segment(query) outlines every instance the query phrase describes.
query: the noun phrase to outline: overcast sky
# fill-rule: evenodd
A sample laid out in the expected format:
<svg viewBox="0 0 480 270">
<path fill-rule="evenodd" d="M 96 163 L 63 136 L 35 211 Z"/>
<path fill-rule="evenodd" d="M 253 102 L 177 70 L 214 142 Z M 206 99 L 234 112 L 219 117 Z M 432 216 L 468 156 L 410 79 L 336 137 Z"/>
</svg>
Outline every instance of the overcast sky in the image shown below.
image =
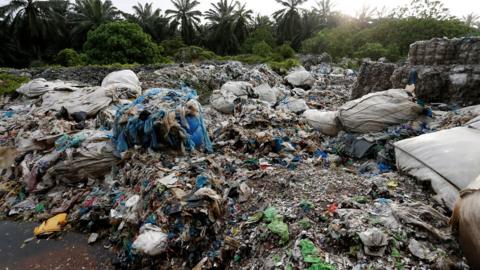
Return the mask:
<svg viewBox="0 0 480 270">
<path fill-rule="evenodd" d="M 411 0 L 334 0 L 335 5 L 334 9 L 353 16 L 365 5 L 382 8 L 384 6 L 390 9 L 399 6 L 403 6 L 411 2 Z M 461 17 L 467 14 L 474 12 L 480 15 L 480 0 L 443 0 L 442 2 L 449 8 L 452 14 Z M 258 13 L 265 15 L 270 15 L 270 14 L 282 7 L 274 0 L 238 0 L 242 3 L 246 3 L 248 7 Z M 144 3 L 147 2 L 153 2 L 155 7 L 162 9 L 163 11 L 172 7 L 170 0 L 113 0 L 114 4 L 119 8 L 125 11 L 131 11 L 131 7 L 138 2 Z M 201 4 L 199 8 L 202 11 L 209 9 L 212 2 L 218 2 L 218 0 L 198 0 Z M 308 8 L 314 6 L 316 1 L 314 0 L 309 0 L 301 7 Z"/>
<path fill-rule="evenodd" d="M 335 4 L 335 10 L 354 16 L 356 15 L 357 11 L 361 9 L 363 5 L 380 8 L 385 7 L 389 9 L 399 6 L 403 6 L 411 2 L 409 0 L 333 0 Z M 480 15 L 480 0 L 442 0 L 445 6 L 449 8 L 452 14 L 461 17 L 473 12 Z M 255 12 L 265 15 L 270 15 L 281 7 L 275 0 L 238 0 L 243 3 L 247 3 L 247 6 Z M 115 6 L 124 11 L 131 12 L 131 7 L 137 3 L 153 2 L 155 7 L 163 10 L 163 11 L 172 7 L 170 0 L 112 0 Z M 198 0 L 201 4 L 199 8 L 202 11 L 209 9 L 212 2 L 216 2 L 219 0 Z M 301 7 L 309 8 L 315 5 L 316 0 L 309 0 Z M 9 2 L 9 0 L 0 0 L 0 5 L 3 5 Z"/>
</svg>

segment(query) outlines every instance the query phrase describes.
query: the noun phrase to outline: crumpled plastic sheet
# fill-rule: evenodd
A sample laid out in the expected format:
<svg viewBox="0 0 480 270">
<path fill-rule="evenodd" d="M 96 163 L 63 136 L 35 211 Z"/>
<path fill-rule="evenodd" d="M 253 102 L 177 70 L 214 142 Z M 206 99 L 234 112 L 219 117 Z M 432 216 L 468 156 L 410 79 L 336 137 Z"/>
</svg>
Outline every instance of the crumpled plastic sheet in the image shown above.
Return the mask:
<svg viewBox="0 0 480 270">
<path fill-rule="evenodd" d="M 155 88 L 151 89 L 131 103 L 123 107 L 117 111 L 114 123 L 113 132 L 113 140 L 119 152 L 123 152 L 135 146 L 140 146 L 154 150 L 160 150 L 164 146 L 176 149 L 185 149 L 190 151 L 196 148 L 212 152 L 212 146 L 205 125 L 202 106 L 195 100 L 199 97 L 194 89 L 187 87 L 183 87 L 179 90 Z M 198 113 L 189 113 L 190 106 L 197 107 Z"/>
</svg>

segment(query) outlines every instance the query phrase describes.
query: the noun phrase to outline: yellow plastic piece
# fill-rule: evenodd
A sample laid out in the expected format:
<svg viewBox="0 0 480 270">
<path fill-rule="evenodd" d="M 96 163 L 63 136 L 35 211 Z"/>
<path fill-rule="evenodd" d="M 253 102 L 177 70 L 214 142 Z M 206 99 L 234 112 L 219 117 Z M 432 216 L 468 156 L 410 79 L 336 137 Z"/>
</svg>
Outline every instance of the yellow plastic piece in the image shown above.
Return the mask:
<svg viewBox="0 0 480 270">
<path fill-rule="evenodd" d="M 65 213 L 61 213 L 45 221 L 39 226 L 37 226 L 34 230 L 34 234 L 35 236 L 42 235 L 52 234 L 52 233 L 61 231 L 62 226 L 64 226 L 67 222 L 67 214 Z"/>
</svg>

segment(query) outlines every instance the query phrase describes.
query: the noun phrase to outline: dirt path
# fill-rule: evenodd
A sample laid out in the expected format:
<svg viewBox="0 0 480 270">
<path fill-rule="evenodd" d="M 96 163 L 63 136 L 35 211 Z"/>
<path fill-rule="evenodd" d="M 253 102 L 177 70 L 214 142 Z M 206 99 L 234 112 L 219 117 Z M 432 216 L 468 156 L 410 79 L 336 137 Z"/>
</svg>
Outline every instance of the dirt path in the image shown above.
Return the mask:
<svg viewBox="0 0 480 270">
<path fill-rule="evenodd" d="M 87 240 L 88 236 L 77 233 L 69 232 L 64 234 L 56 239 L 35 239 L 24 245 L 25 240 L 32 237 L 33 233 L 34 223 L 21 223 L 6 221 L 0 221 L 0 269 L 16 270 L 31 269 L 112 269 L 110 261 L 110 254 L 99 244 L 92 246 L 88 245 Z"/>
</svg>

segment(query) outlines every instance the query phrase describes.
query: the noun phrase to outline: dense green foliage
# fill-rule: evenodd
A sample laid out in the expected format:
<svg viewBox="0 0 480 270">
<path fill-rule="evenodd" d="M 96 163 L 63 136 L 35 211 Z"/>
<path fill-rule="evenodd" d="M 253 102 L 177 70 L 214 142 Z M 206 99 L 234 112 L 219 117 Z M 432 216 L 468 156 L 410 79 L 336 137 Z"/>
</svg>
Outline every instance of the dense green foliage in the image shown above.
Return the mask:
<svg viewBox="0 0 480 270">
<path fill-rule="evenodd" d="M 9 94 L 13 93 L 17 89 L 24 83 L 28 82 L 30 78 L 15 75 L 6 73 L 0 73 L 0 96 L 2 95 Z"/>
<path fill-rule="evenodd" d="M 252 53 L 259 56 L 263 57 L 267 57 L 271 55 L 273 51 L 272 47 L 266 42 L 265 41 L 261 41 L 252 46 Z"/>
<path fill-rule="evenodd" d="M 304 9 L 306 0 L 276 0 L 277 6 L 269 16 L 253 16 L 254 12 L 247 5 L 235 0 L 217 0 L 203 13 L 199 10 L 200 0 L 170 0 L 174 8 L 164 11 L 154 8 L 155 2 L 134 5 L 132 14 L 119 11 L 110 0 L 11 0 L 5 5 L 0 7 L 0 66 L 22 67 L 55 64 L 70 65 L 112 63 L 155 63 L 166 61 L 165 57 L 178 61 L 193 61 L 213 59 L 242 59 L 248 62 L 263 61 L 271 65 L 288 67 L 295 62 L 295 52 L 331 54 L 337 61 L 344 57 L 372 58 L 385 57 L 393 61 L 406 57 L 411 42 L 438 37 L 454 37 L 477 35 L 480 24 L 476 21 L 480 18 L 472 13 L 461 20 L 450 15 L 439 0 L 412 0 L 410 4 L 387 12 L 366 6 L 354 18 L 334 10 L 334 0 L 319 0 L 313 9 Z M 164 57 L 160 57 L 160 47 L 164 48 Z M 61 51 L 67 48 L 75 50 L 79 55 L 70 50 Z M 128 25 L 124 30 L 119 25 Z"/>
<path fill-rule="evenodd" d="M 160 62 L 162 48 L 153 42 L 150 36 L 143 32 L 140 26 L 136 24 L 127 22 L 113 22 L 102 25 L 88 34 L 87 40 L 84 45 L 84 51 L 88 58 L 89 63 L 95 64 L 130 63 L 138 63 L 145 64 Z"/>
<path fill-rule="evenodd" d="M 87 33 L 91 30 L 93 30 L 105 23 L 111 22 L 119 18 L 120 13 L 110 0 L 75 0 L 72 6 L 71 17 L 72 26 L 71 33 L 72 39 L 71 41 L 74 48 L 80 49 L 84 43 L 87 37 Z"/>
<path fill-rule="evenodd" d="M 253 47 L 256 44 L 263 42 L 267 43 L 270 47 L 274 47 L 276 44 L 272 26 L 268 24 L 264 24 L 266 25 L 261 25 L 251 32 L 249 36 L 242 45 L 241 50 L 244 53 L 252 53 Z M 268 18 L 267 18 L 269 23 L 270 22 Z"/>
<path fill-rule="evenodd" d="M 252 54 L 245 54 L 239 55 L 232 57 L 225 57 L 219 59 L 228 60 L 234 60 L 243 62 L 249 64 L 259 64 L 264 63 L 266 64 L 275 71 L 281 74 L 285 74 L 292 68 L 300 65 L 299 60 L 295 56 L 295 51 L 287 44 L 285 44 L 274 49 L 273 49 L 265 42 L 260 42 L 255 45 Z"/>
<path fill-rule="evenodd" d="M 192 62 L 206 60 L 213 60 L 218 58 L 218 56 L 214 53 L 203 48 L 195 46 L 190 46 L 186 47 L 183 47 L 177 50 L 174 56 L 174 60 L 177 62 Z"/>
<path fill-rule="evenodd" d="M 419 18 L 410 17 L 402 19 L 388 18 L 379 21 L 372 25 L 364 27 L 357 24 L 349 23 L 333 28 L 324 29 L 311 38 L 304 41 L 302 47 L 302 52 L 307 53 L 317 53 L 326 52 L 336 59 L 343 57 L 369 57 L 373 59 L 377 59 L 382 56 L 394 61 L 406 56 L 408 52 L 410 44 L 419 40 L 426 40 L 436 37 L 459 37 L 478 34 L 475 30 L 467 26 L 462 22 L 456 19 L 440 20 L 429 18 Z"/>
<path fill-rule="evenodd" d="M 75 66 L 79 66 L 83 64 L 83 62 L 80 56 L 74 49 L 68 48 L 60 51 L 57 55 L 55 59 L 55 62 L 60 65 L 67 67 Z"/>
<path fill-rule="evenodd" d="M 365 58 L 378 59 L 382 57 L 385 57 L 390 52 L 385 48 L 384 48 L 382 44 L 378 43 L 366 43 L 355 52 L 354 56 L 357 58 Z"/>
</svg>

